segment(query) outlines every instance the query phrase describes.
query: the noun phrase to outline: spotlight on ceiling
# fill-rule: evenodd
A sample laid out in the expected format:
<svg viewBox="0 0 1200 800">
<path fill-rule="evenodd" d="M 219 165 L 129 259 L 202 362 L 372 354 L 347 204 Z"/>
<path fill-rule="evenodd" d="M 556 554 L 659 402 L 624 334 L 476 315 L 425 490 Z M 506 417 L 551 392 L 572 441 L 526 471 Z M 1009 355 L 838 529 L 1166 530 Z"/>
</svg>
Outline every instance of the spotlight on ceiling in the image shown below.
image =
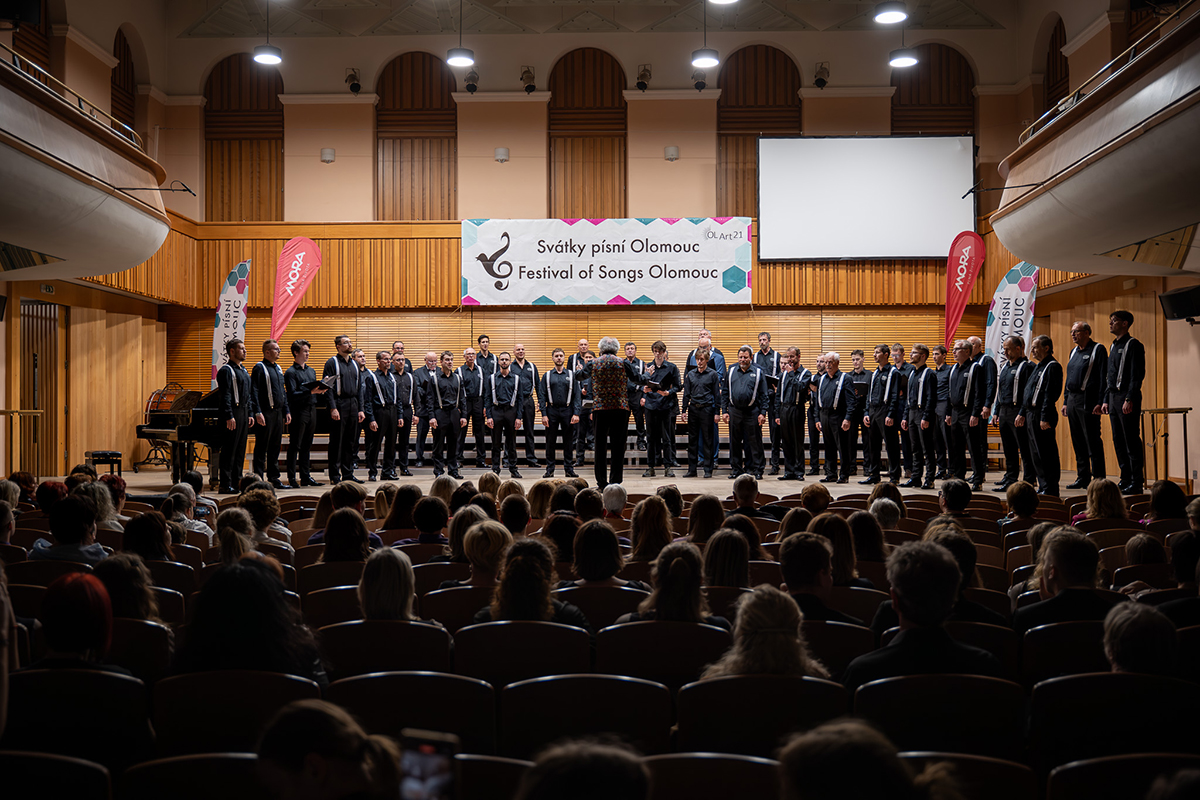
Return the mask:
<svg viewBox="0 0 1200 800">
<path fill-rule="evenodd" d="M 706 86 L 706 74 L 704 70 L 698 69 L 692 73 L 691 79 L 697 91 L 702 91 Z"/>
<path fill-rule="evenodd" d="M 536 89 L 535 77 L 532 67 L 527 66 L 523 66 L 520 79 L 527 94 L 533 93 Z"/>
<path fill-rule="evenodd" d="M 874 12 L 874 21 L 883 24 L 894 24 L 902 22 L 906 20 L 908 16 L 905 3 L 898 0 L 887 0 L 876 5 Z"/>
<path fill-rule="evenodd" d="M 465 77 L 465 89 L 469 94 L 473 94 L 478 90 L 479 76 L 475 69 L 471 69 Z"/>
<path fill-rule="evenodd" d="M 889 58 L 889 65 L 894 68 L 905 68 L 913 66 L 917 64 L 919 60 L 917 51 L 911 48 L 902 48 L 891 51 Z"/>
<path fill-rule="evenodd" d="M 362 88 L 358 70 L 348 67 L 345 82 L 352 94 L 356 96 L 360 93 Z"/>
<path fill-rule="evenodd" d="M 648 87 L 649 82 L 651 79 L 651 64 L 639 65 L 639 70 L 636 79 L 636 88 L 644 92 Z"/>
<path fill-rule="evenodd" d="M 819 62 L 814 75 L 813 85 L 817 88 L 822 90 L 826 87 L 830 75 L 829 66 L 829 62 Z"/>
</svg>

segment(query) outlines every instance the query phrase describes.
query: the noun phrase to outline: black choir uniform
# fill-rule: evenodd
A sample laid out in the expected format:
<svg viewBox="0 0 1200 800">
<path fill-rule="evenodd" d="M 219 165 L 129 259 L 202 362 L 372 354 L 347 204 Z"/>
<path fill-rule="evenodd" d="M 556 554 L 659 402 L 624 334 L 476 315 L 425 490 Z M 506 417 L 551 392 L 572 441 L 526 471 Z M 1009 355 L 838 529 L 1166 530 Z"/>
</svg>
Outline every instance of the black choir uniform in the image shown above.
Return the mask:
<svg viewBox="0 0 1200 800">
<path fill-rule="evenodd" d="M 383 447 L 382 474 L 384 480 L 394 480 L 398 477 L 395 470 L 397 440 L 399 432 L 397 402 L 399 391 L 397 374 L 389 367 L 386 371 L 376 370 L 367 372 L 364 406 L 368 428 L 366 436 L 367 447 L 365 458 L 369 477 L 372 481 L 376 478 L 377 460 Z M 369 425 L 373 421 L 378 429 L 371 432 Z"/>
<path fill-rule="evenodd" d="M 987 422 L 981 417 L 982 409 L 987 401 L 985 368 L 976 361 L 968 361 L 965 365 L 954 364 L 951 368 L 949 378 L 949 393 L 951 422 L 950 439 L 950 470 L 954 477 L 966 480 L 966 454 L 969 449 L 972 463 L 971 485 L 977 490 L 986 478 L 986 439 L 975 431 L 986 432 Z M 972 427 L 969 420 L 976 417 L 976 425 Z"/>
<path fill-rule="evenodd" d="M 591 423 L 590 417 L 585 421 L 581 406 L 580 420 L 572 432 L 574 436 L 574 451 L 577 464 L 582 464 L 585 451 L 594 449 L 594 429 Z M 584 356 L 577 352 L 567 358 L 565 369 L 573 372 L 583 369 L 586 363 Z M 538 385 L 540 392 L 541 381 Z"/>
<path fill-rule="evenodd" d="M 871 371 L 866 399 L 865 416 L 869 417 L 870 423 L 866 428 L 870 452 L 870 467 L 866 471 L 867 477 L 863 482 L 874 483 L 879 481 L 882 467 L 882 453 L 886 445 L 889 478 L 893 482 L 900 482 L 902 467 L 900 442 L 901 400 L 900 386 L 902 374 L 893 365 L 888 364 Z M 887 425 L 889 419 L 892 425 Z"/>
<path fill-rule="evenodd" d="M 432 459 L 434 477 L 439 476 L 447 470 L 456 478 L 459 469 L 458 452 L 458 438 L 460 433 L 464 399 L 462 380 L 456 371 L 446 373 L 440 368 L 436 374 L 426 385 L 426 390 L 423 398 L 425 415 L 431 420 L 436 420 L 437 426 L 434 430 Z"/>
<path fill-rule="evenodd" d="M 631 381 L 627 381 L 627 398 L 635 421 L 636 441 L 636 450 L 645 451 L 648 447 L 645 422 L 645 411 L 640 402 L 642 393 L 640 385 Z M 644 372 L 646 364 L 644 360 L 636 358 L 625 358 L 624 360 L 634 368 L 639 374 Z"/>
<path fill-rule="evenodd" d="M 484 372 L 486 377 L 495 373 L 498 369 L 497 357 L 495 353 L 489 352 L 486 356 L 481 352 L 477 352 L 476 359 L 476 363 Z"/>
<path fill-rule="evenodd" d="M 851 420 L 851 428 L 849 432 L 850 448 L 850 455 L 849 466 L 850 474 L 857 474 L 858 468 L 858 454 L 861 448 L 863 469 L 865 474 L 870 474 L 872 468 L 869 441 L 869 431 L 863 423 L 862 414 L 857 414 Z M 855 394 L 855 401 L 858 406 L 865 407 L 866 399 L 871 373 L 865 369 L 861 372 L 851 371 L 848 375 L 855 385 L 851 387 Z"/>
<path fill-rule="evenodd" d="M 907 399 L 905 387 L 912 378 L 915 368 L 910 362 L 904 361 L 901 365 L 893 365 L 901 377 L 901 408 L 907 408 Z M 913 470 L 913 455 L 911 447 L 910 437 L 902 434 L 899 438 L 901 450 L 903 467 L 906 472 L 911 474 Z"/>
<path fill-rule="evenodd" d="M 223 432 L 219 454 L 219 488 L 222 493 L 237 493 L 242 475 L 248 436 L 248 422 L 251 403 L 251 382 L 249 374 L 242 365 L 228 362 L 217 371 L 218 402 L 221 413 L 220 420 L 223 426 Z M 234 431 L 224 427 L 229 419 L 235 419 Z"/>
<path fill-rule="evenodd" d="M 949 476 L 950 425 L 944 421 L 950 414 L 949 391 L 949 378 L 953 364 L 944 362 L 941 367 L 934 370 L 937 381 L 937 396 L 936 413 L 937 417 L 936 432 L 934 443 L 938 470 L 935 475 L 935 479 Z"/>
<path fill-rule="evenodd" d="M 724 381 L 725 401 L 725 411 L 729 416 L 731 478 L 747 472 L 762 480 L 764 457 L 761 426 L 757 418 L 768 413 L 767 381 L 762 371 L 752 364 L 744 371 L 739 364 L 730 368 Z"/>
<path fill-rule="evenodd" d="M 775 420 L 779 412 L 779 401 L 778 390 L 775 384 L 768 383 L 768 431 L 771 448 L 770 457 L 770 474 L 778 474 L 779 470 L 782 442 Z M 764 353 L 761 349 L 755 352 L 753 363 L 768 376 L 778 379 L 782 373 L 780 353 L 770 348 Z"/>
<path fill-rule="evenodd" d="M 510 373 L 518 374 L 521 379 L 521 399 L 518 407 L 523 426 L 523 437 L 526 463 L 532 467 L 540 466 L 535 451 L 535 422 L 536 404 L 535 393 L 539 378 L 539 373 L 535 364 L 527 359 L 522 366 L 513 360 L 510 366 Z"/>
<path fill-rule="evenodd" d="M 352 464 L 357 431 L 359 427 L 358 414 L 362 408 L 365 387 L 361 371 L 353 358 L 344 358 L 336 354 L 326 361 L 321 378 L 336 377 L 333 386 L 325 395 L 331 411 L 337 409 L 341 420 L 331 420 L 328 456 L 330 481 L 335 484 L 343 480 L 354 480 Z"/>
<path fill-rule="evenodd" d="M 574 370 L 565 368 L 560 372 L 556 367 L 542 374 L 537 393 L 540 414 L 547 418 L 546 437 L 547 468 L 544 477 L 551 477 L 554 472 L 559 440 L 562 444 L 563 462 L 566 474 L 570 477 L 575 477 L 573 451 L 577 439 L 571 423 L 571 417 L 580 415 L 582 404 L 582 382 L 576 379 Z"/>
<path fill-rule="evenodd" d="M 1106 400 L 1113 433 L 1114 450 L 1121 473 L 1121 486 L 1132 491 L 1140 491 L 1144 483 L 1144 449 L 1141 436 L 1140 421 L 1142 397 L 1141 389 L 1146 373 L 1145 346 L 1127 333 L 1122 337 L 1114 341 L 1111 347 L 1106 384 Z M 1126 401 L 1130 402 L 1132 407 L 1129 414 L 1124 413 L 1123 406 Z"/>
<path fill-rule="evenodd" d="M 494 423 L 491 435 L 492 451 L 492 471 L 498 474 L 501 469 L 501 445 L 503 441 L 505 452 L 504 460 L 513 477 L 518 477 L 516 453 L 516 439 L 515 422 L 520 416 L 520 407 L 523 395 L 522 380 L 517 372 L 510 370 L 507 377 L 499 370 L 489 376 L 485 386 L 485 416 Z"/>
<path fill-rule="evenodd" d="M 1035 472 L 1037 476 L 1039 493 L 1058 496 L 1061 467 L 1056 430 L 1058 422 L 1056 403 L 1063 389 L 1064 378 L 1062 366 L 1052 355 L 1041 361 L 1029 377 L 1025 390 L 1021 412 L 1030 436 L 1030 449 Z M 1049 426 L 1049 430 L 1042 430 L 1040 424 L 1044 420 Z"/>
<path fill-rule="evenodd" d="M 816 395 L 821 431 L 824 443 L 825 475 L 823 482 L 848 483 L 852 460 L 850 430 L 842 430 L 842 422 L 853 422 L 857 405 L 857 399 L 852 375 L 837 370 L 831 375 L 825 372 L 820 375 Z"/>
<path fill-rule="evenodd" d="M 1086 348 L 1073 347 L 1067 361 L 1063 397 L 1063 402 L 1070 431 L 1070 436 L 1077 465 L 1077 479 L 1072 488 L 1085 488 L 1092 479 L 1102 479 L 1106 477 L 1105 455 L 1101 435 L 1101 415 L 1092 411 L 1104 404 L 1108 367 L 1107 348 L 1093 339 Z"/>
<path fill-rule="evenodd" d="M 944 427 L 944 419 L 937 416 L 938 390 L 936 373 L 926 365 L 919 367 L 911 365 L 912 369 L 905 393 L 907 436 L 910 441 L 913 485 L 923 482 L 923 488 L 932 488 L 934 477 L 937 470 L 935 450 L 935 432 L 939 426 Z M 922 422 L 926 422 L 929 427 L 922 428 Z"/>
<path fill-rule="evenodd" d="M 726 369 L 726 361 L 722 352 L 713 345 L 709 350 L 709 356 L 708 367 L 715 370 L 718 374 L 722 383 L 722 392 L 725 393 Z M 698 348 L 690 351 L 685 363 L 684 374 L 697 369 L 696 353 Z M 718 425 L 713 423 L 713 443 L 718 452 L 720 447 Z M 700 457 L 702 461 L 707 453 L 703 448 L 703 442 L 701 442 Z M 713 458 L 714 465 L 719 459 L 719 451 Z"/>
<path fill-rule="evenodd" d="M 1023 470 L 1023 481 L 1036 486 L 1037 482 L 1033 467 L 1028 426 L 1017 427 L 1014 422 L 1020 411 L 1028 381 L 1036 366 L 1025 357 L 1005 362 L 998 376 L 998 393 L 993 413 L 1000 434 L 1005 461 L 1005 473 L 1000 485 L 1002 489 L 1019 480 Z"/>
<path fill-rule="evenodd" d="M 463 408 L 463 415 L 469 419 L 473 441 L 473 449 L 475 453 L 475 468 L 484 468 L 486 455 L 486 431 L 483 394 L 485 382 L 488 374 L 477 360 L 474 368 L 469 370 L 465 364 L 459 366 L 456 370 L 462 382 L 464 399 Z M 463 428 L 460 432 L 458 443 L 458 461 L 464 462 L 463 455 L 467 433 Z"/>
<path fill-rule="evenodd" d="M 777 405 L 779 420 L 777 431 L 781 441 L 781 447 L 784 463 L 784 472 L 780 480 L 804 480 L 804 441 L 805 405 L 809 398 L 812 375 L 808 369 L 799 366 L 794 369 L 783 372 L 781 378 L 777 395 L 778 401 Z"/>
<path fill-rule="evenodd" d="M 399 468 L 401 475 L 411 475 L 409 468 L 409 450 L 408 446 L 409 432 L 413 426 L 412 421 L 419 407 L 421 400 L 414 375 L 406 370 L 403 374 L 397 373 L 393 369 L 392 373 L 396 381 L 396 400 L 397 432 L 396 464 Z"/>
<path fill-rule="evenodd" d="M 418 421 L 416 428 L 415 459 L 415 466 L 420 467 L 424 466 L 424 460 L 427 447 L 430 418 L 426 416 L 424 411 L 426 407 L 425 394 L 428 389 L 429 382 L 440 372 L 440 367 L 436 366 L 431 370 L 423 364 L 412 373 L 413 375 L 419 400 L 417 408 Z"/>
<path fill-rule="evenodd" d="M 294 487 L 302 484 L 313 485 L 314 481 L 311 474 L 311 450 L 315 429 L 317 396 L 304 386 L 317 380 L 315 370 L 306 364 L 302 366 L 295 362 L 285 372 L 284 377 L 292 419 L 289 429 L 289 443 L 287 451 L 287 468 L 289 483 Z M 297 474 L 301 477 L 298 483 Z"/>
<path fill-rule="evenodd" d="M 650 380 L 660 385 L 656 388 L 650 387 L 640 393 L 639 406 L 644 401 L 648 442 L 647 467 L 650 472 L 660 463 L 669 472 L 674 462 L 673 453 L 675 446 L 675 428 L 671 423 L 677 407 L 676 397 L 681 387 L 681 377 L 677 366 L 668 360 L 664 360 L 661 366 L 653 360 L 646 362 L 643 374 Z M 658 395 L 659 390 L 668 392 L 667 396 Z"/>
<path fill-rule="evenodd" d="M 821 435 L 818 426 L 820 419 L 818 400 L 817 384 L 819 383 L 821 373 L 812 373 L 809 389 L 808 427 L 809 445 L 809 467 L 807 473 L 812 476 L 820 473 L 821 441 Z"/>
<path fill-rule="evenodd" d="M 251 415 L 262 414 L 265 424 L 256 428 L 252 467 L 255 474 L 262 476 L 274 484 L 280 482 L 279 456 L 284 428 L 290 412 L 283 370 L 276 362 L 269 362 L 264 359 L 255 365 L 251 374 Z"/>
<path fill-rule="evenodd" d="M 688 417 L 688 468 L 685 477 L 695 477 L 702 460 L 705 478 L 711 478 L 716 464 L 716 450 L 712 423 L 714 416 L 724 413 L 724 402 L 720 374 L 707 364 L 703 372 L 697 369 L 687 372 L 684 378 L 681 406 L 682 410 Z M 702 441 L 706 444 L 702 452 L 700 446 Z"/>
<path fill-rule="evenodd" d="M 989 419 L 981 418 L 978 430 L 971 429 L 976 438 L 975 445 L 984 455 L 985 460 L 987 455 L 987 429 L 997 392 L 998 382 L 998 368 L 995 360 L 983 351 L 972 359 L 982 369 L 985 384 L 984 391 L 983 406 L 989 409 Z M 986 468 L 986 459 L 983 464 Z"/>
</svg>

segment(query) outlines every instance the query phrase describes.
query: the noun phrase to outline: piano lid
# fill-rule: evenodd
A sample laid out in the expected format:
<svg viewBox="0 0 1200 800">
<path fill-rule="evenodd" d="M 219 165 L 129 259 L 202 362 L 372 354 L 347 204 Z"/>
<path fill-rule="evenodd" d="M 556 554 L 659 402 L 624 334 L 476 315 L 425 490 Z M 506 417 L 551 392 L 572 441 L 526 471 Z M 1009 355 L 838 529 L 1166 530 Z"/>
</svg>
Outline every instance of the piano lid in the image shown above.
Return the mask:
<svg viewBox="0 0 1200 800">
<path fill-rule="evenodd" d="M 188 412 L 195 408 L 203 395 L 200 391 L 189 390 L 176 397 L 169 410 L 173 413 L 181 413 Z"/>
</svg>

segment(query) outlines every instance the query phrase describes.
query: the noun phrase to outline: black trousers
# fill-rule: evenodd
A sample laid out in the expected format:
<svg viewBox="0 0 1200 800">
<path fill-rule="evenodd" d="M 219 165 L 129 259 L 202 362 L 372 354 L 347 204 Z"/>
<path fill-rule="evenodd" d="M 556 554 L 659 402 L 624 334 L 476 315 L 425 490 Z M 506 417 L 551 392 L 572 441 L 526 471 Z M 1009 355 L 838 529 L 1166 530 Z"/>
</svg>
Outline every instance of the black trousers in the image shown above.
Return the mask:
<svg viewBox="0 0 1200 800">
<path fill-rule="evenodd" d="M 593 417 L 595 421 L 595 449 L 594 470 L 598 486 L 601 490 L 610 483 L 621 483 L 623 479 L 623 471 L 625 456 L 625 449 L 628 431 L 629 413 L 627 409 L 593 410 Z"/>
<path fill-rule="evenodd" d="M 643 393 L 639 391 L 633 396 L 628 399 L 631 407 L 635 425 L 636 434 L 638 441 L 643 440 L 646 436 L 645 410 L 640 405 L 640 400 Z"/>
<path fill-rule="evenodd" d="M 280 407 L 263 413 L 265 425 L 256 427 L 255 432 L 256 436 L 253 454 L 252 468 L 255 474 L 266 476 L 268 480 L 279 480 L 280 472 L 278 463 L 282 440 L 282 435 L 286 419 L 283 409 Z"/>
<path fill-rule="evenodd" d="M 1058 496 L 1061 471 L 1060 458 L 1056 432 L 1057 416 L 1051 414 L 1047 420 L 1051 427 L 1047 430 L 1041 430 L 1041 418 L 1039 412 L 1028 412 L 1025 419 L 1029 434 L 1032 460 L 1038 481 L 1038 491 L 1049 495 Z"/>
<path fill-rule="evenodd" d="M 409 441 L 412 428 L 413 409 L 408 405 L 397 407 L 396 465 L 404 470 L 409 468 Z"/>
<path fill-rule="evenodd" d="M 417 462 L 422 462 L 425 456 L 427 445 L 427 439 L 430 428 L 429 422 L 431 418 L 419 415 L 416 430 L 415 457 Z"/>
<path fill-rule="evenodd" d="M 804 440 L 805 409 L 803 405 L 787 405 L 780 408 L 780 421 L 777 427 L 777 431 L 780 439 L 780 450 L 783 457 L 785 475 L 803 476 L 804 468 L 804 454 L 803 450 Z"/>
<path fill-rule="evenodd" d="M 888 475 L 893 482 L 898 481 L 901 476 L 901 460 L 899 419 L 894 419 L 891 426 L 886 425 L 886 409 L 881 407 L 870 410 L 869 415 L 871 422 L 867 430 L 871 459 L 871 464 L 867 474 L 871 479 L 880 477 L 882 462 L 881 456 L 885 445 L 888 459 Z"/>
<path fill-rule="evenodd" d="M 762 431 L 755 411 L 730 407 L 729 412 L 730 465 L 732 474 L 750 473 L 758 475 L 763 471 L 764 452 L 762 441 Z"/>
<path fill-rule="evenodd" d="M 952 473 L 958 478 L 967 480 L 965 458 L 969 450 L 972 464 L 972 472 L 969 482 L 975 485 L 981 484 L 986 478 L 986 421 L 980 417 L 976 426 L 970 426 L 970 410 L 966 408 L 954 408 L 952 412 L 952 423 L 950 455 Z"/>
<path fill-rule="evenodd" d="M 821 438 L 820 433 L 817 428 L 820 418 L 819 410 L 814 406 L 809 405 L 808 414 L 809 458 L 809 472 L 815 474 L 820 466 L 820 460 Z"/>
<path fill-rule="evenodd" d="M 710 406 L 692 405 L 688 413 L 688 443 L 687 447 L 688 471 L 696 472 L 701 466 L 705 474 L 711 475 L 715 468 L 716 464 L 712 422 L 715 410 Z M 700 445 L 704 443 L 704 457 L 700 455 Z"/>
<path fill-rule="evenodd" d="M 532 395 L 524 399 L 521 409 L 521 416 L 523 423 L 523 430 L 525 457 L 529 464 L 536 466 L 537 462 L 535 447 L 535 437 L 536 405 Z"/>
<path fill-rule="evenodd" d="M 1105 456 L 1101 436 L 1101 416 L 1091 413 L 1094 406 L 1089 407 L 1081 397 L 1078 402 L 1073 397 L 1065 406 L 1071 441 L 1077 464 L 1078 478 L 1086 482 L 1094 478 L 1106 478 Z"/>
<path fill-rule="evenodd" d="M 501 466 L 501 445 L 504 445 L 504 458 L 510 471 L 515 471 L 517 467 L 516 460 L 516 435 L 515 424 L 517 417 L 517 409 L 510 406 L 493 408 L 492 416 L 493 426 L 491 433 L 492 455 L 492 471 L 499 473 Z"/>
<path fill-rule="evenodd" d="M 854 472 L 858 469 L 858 455 L 861 450 L 864 474 L 871 474 L 873 467 L 870 444 L 870 429 L 862 423 L 862 414 L 856 413 L 852 416 L 850 429 L 847 433 L 850 443 L 849 471 Z"/>
<path fill-rule="evenodd" d="M 299 474 L 302 479 L 311 478 L 311 451 L 315 430 L 315 407 L 310 405 L 299 411 L 293 412 L 292 421 L 289 427 L 289 443 L 287 453 L 287 470 L 290 483 L 296 483 L 297 467 L 299 467 Z"/>
<path fill-rule="evenodd" d="M 1008 483 L 1016 482 L 1021 476 L 1023 471 L 1024 481 L 1036 486 L 1038 482 L 1033 467 L 1030 447 L 1029 430 L 1028 426 L 1016 427 L 1015 422 L 1017 410 L 1014 406 L 997 408 L 996 415 L 1005 461 L 1005 470 L 1004 481 Z"/>
<path fill-rule="evenodd" d="M 912 443 L 909 436 L 899 436 L 899 442 L 901 450 L 903 467 L 906 471 L 912 473 L 914 469 L 914 456 L 912 448 Z M 892 465 L 889 459 L 889 468 Z M 902 415 L 906 412 L 902 411 Z"/>
<path fill-rule="evenodd" d="M 783 442 L 779 427 L 776 421 L 775 407 L 778 401 L 777 394 L 770 397 L 772 409 L 768 411 L 768 434 L 770 445 L 770 457 L 769 462 L 772 468 L 778 468 L 781 458 Z"/>
<path fill-rule="evenodd" d="M 586 449 L 595 449 L 595 428 L 592 410 L 592 406 L 588 405 L 582 408 L 579 417 L 579 422 L 576 426 L 576 447 L 573 464 L 583 465 Z M 586 436 L 584 446 L 580 446 L 581 435 Z"/>
<path fill-rule="evenodd" d="M 648 444 L 647 457 L 647 464 L 650 469 L 659 466 L 669 467 L 672 463 L 669 454 L 669 448 L 673 448 L 673 430 L 670 425 L 672 413 L 670 409 L 657 410 L 645 409 Z"/>
<path fill-rule="evenodd" d="M 825 477 L 848 480 L 851 466 L 851 452 L 850 431 L 843 431 L 841 426 L 846 414 L 831 410 L 821 409 L 820 414 L 821 433 L 824 443 Z"/>
<path fill-rule="evenodd" d="M 367 434 L 366 467 L 371 474 L 376 472 L 377 461 L 382 446 L 383 455 L 382 470 L 385 474 L 392 473 L 395 467 L 397 438 L 398 434 L 397 421 L 397 408 L 393 406 L 375 406 L 373 413 L 378 430 L 372 432 L 368 426 Z"/>
<path fill-rule="evenodd" d="M 236 490 L 241 479 L 245 457 L 248 435 L 248 413 L 244 406 L 234 410 L 235 430 L 225 429 L 219 454 L 219 483 L 221 488 L 231 487 Z"/>
<path fill-rule="evenodd" d="M 441 474 L 447 466 L 451 471 L 457 471 L 459 467 L 458 457 L 461 414 L 457 408 L 436 410 L 433 417 L 438 422 L 434 434 L 432 461 L 435 475 Z"/>
<path fill-rule="evenodd" d="M 546 410 L 547 423 L 546 434 L 546 451 L 547 469 L 554 470 L 558 449 L 558 442 L 561 441 L 564 468 L 573 468 L 574 460 L 574 441 L 577 437 L 575 429 L 580 426 L 572 426 L 570 420 L 572 411 L 568 408 L 552 407 Z"/>
<path fill-rule="evenodd" d="M 932 482 L 937 469 L 934 440 L 935 436 L 935 428 L 939 425 L 944 426 L 944 421 L 936 419 L 931 422 L 929 428 L 922 429 L 921 424 L 923 413 L 920 409 L 907 409 L 907 435 L 901 438 L 909 440 L 912 457 L 912 477 L 917 480 L 921 479 L 923 470 L 925 482 Z"/>
<path fill-rule="evenodd" d="M 331 482 L 336 483 L 353 475 L 352 464 L 354 443 L 359 425 L 358 419 L 359 407 L 357 398 L 340 398 L 332 401 L 340 416 L 340 420 L 331 420 L 329 443 L 329 473 Z"/>
<path fill-rule="evenodd" d="M 472 448 L 475 453 L 476 466 L 482 466 L 485 461 L 487 449 L 486 440 L 486 421 L 484 409 L 484 401 L 482 397 L 464 399 L 464 416 L 468 417 L 472 438 Z M 460 429 L 458 444 L 458 460 L 462 463 L 466 439 L 466 429 Z"/>
<path fill-rule="evenodd" d="M 1141 405 L 1140 401 L 1134 403 L 1130 414 L 1123 414 L 1122 409 L 1124 401 L 1119 395 L 1109 395 L 1109 416 L 1112 427 L 1115 454 L 1120 470 L 1122 484 L 1142 486 L 1144 482 L 1144 449 L 1140 427 L 1141 413 Z"/>
<path fill-rule="evenodd" d="M 949 405 L 947 401 L 939 401 L 935 408 L 936 421 L 931 427 L 935 429 L 934 444 L 936 461 L 939 472 L 947 472 L 949 468 L 948 456 L 950 448 L 950 428 L 945 422 L 945 417 L 949 415 Z"/>
</svg>

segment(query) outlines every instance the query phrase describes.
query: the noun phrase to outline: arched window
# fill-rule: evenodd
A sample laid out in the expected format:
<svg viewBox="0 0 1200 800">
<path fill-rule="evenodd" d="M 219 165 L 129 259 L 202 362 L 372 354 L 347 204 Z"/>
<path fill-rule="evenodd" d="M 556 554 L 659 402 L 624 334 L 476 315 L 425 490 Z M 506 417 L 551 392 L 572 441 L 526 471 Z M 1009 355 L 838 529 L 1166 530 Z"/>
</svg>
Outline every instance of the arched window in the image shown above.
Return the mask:
<svg viewBox="0 0 1200 800">
<path fill-rule="evenodd" d="M 801 131 L 800 74 L 792 59 L 784 52 L 768 45 L 751 45 L 736 51 L 724 63 L 717 81 L 722 93 L 717 102 L 718 159 L 717 216 L 757 216 L 757 138 L 762 133 L 799 135 Z"/>
<path fill-rule="evenodd" d="M 1066 42 L 1066 36 L 1064 24 L 1061 17 L 1057 22 L 1051 34 L 1047 49 L 1044 76 L 1044 90 L 1047 109 L 1053 107 L 1069 93 L 1069 65 L 1067 56 L 1061 52 Z"/>
<path fill-rule="evenodd" d="M 457 220 L 457 110 L 452 94 L 456 89 L 455 76 L 441 59 L 424 52 L 410 52 L 395 58 L 385 66 L 377 84 L 376 131 L 377 141 L 376 220 Z"/>
<path fill-rule="evenodd" d="M 932 43 L 917 46 L 919 61 L 915 67 L 893 69 L 891 83 L 895 90 L 892 100 L 892 135 L 930 134 L 935 135 L 971 135 L 975 128 L 974 74 L 969 62 L 954 48 L 942 44 Z"/>
<path fill-rule="evenodd" d="M 241 53 L 227 57 L 213 68 L 205 87 L 206 190 L 205 203 L 206 219 L 211 221 L 283 220 L 283 108 L 278 96 L 285 90 L 277 68 L 256 64 L 248 53 Z"/>
<path fill-rule="evenodd" d="M 606 52 L 593 48 L 582 48 L 567 53 L 555 64 L 549 79 L 550 98 L 548 112 L 550 169 L 549 214 L 551 218 L 620 218 L 626 216 L 627 202 L 626 168 L 627 105 L 623 95 L 626 85 L 624 72 L 618 62 Z"/>
<path fill-rule="evenodd" d="M 120 122 L 134 128 L 136 83 L 131 46 L 123 32 L 118 29 L 114 38 L 113 55 L 119 62 L 111 71 L 111 115 Z"/>
</svg>

